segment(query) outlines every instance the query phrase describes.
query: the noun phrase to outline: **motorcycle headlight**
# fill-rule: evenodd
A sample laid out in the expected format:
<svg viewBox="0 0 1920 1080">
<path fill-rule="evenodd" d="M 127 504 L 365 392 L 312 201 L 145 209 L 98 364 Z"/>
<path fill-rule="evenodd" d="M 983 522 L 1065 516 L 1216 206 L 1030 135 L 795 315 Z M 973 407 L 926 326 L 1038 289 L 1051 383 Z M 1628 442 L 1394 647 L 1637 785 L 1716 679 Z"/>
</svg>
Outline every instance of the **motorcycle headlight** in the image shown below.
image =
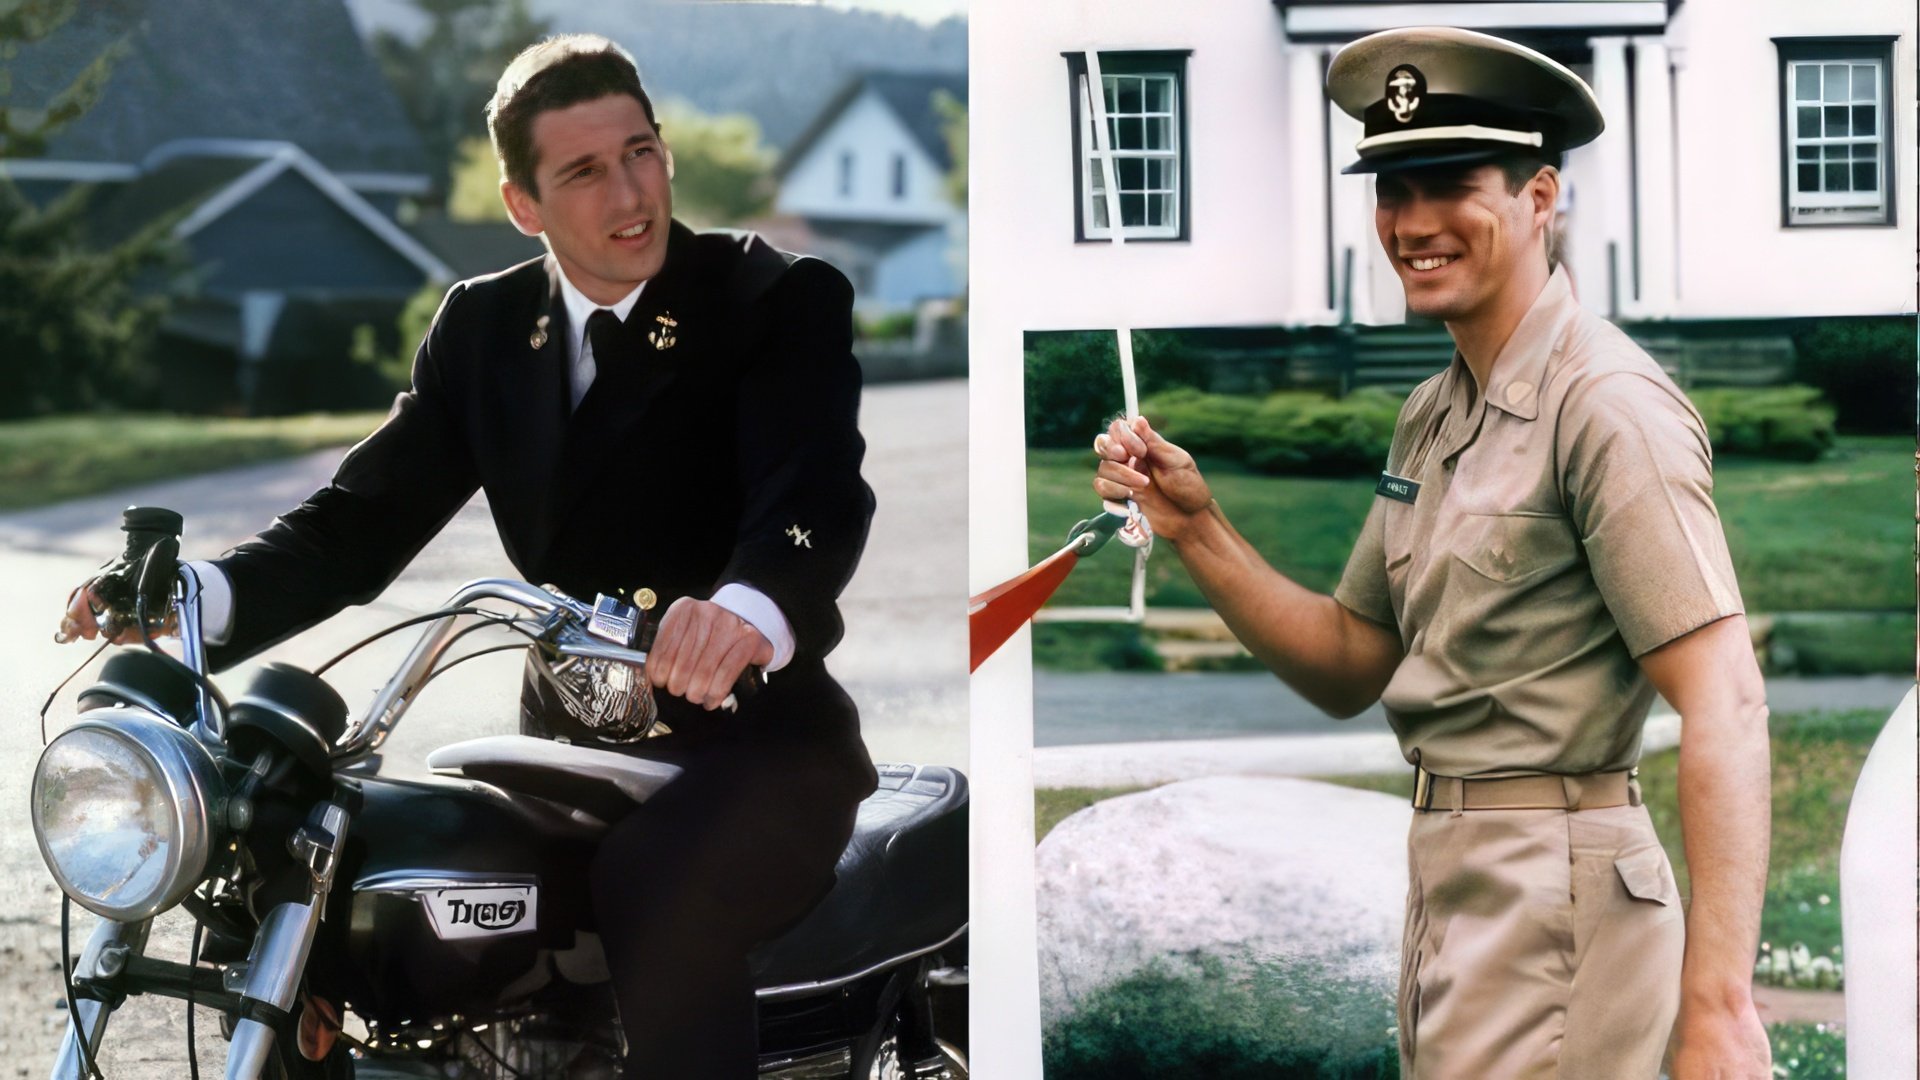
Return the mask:
<svg viewBox="0 0 1920 1080">
<path fill-rule="evenodd" d="M 214 842 L 214 812 L 222 790 L 217 767 L 205 748 L 179 727 L 137 708 L 90 710 L 47 745 L 39 760 L 32 784 L 32 822 L 42 855 L 62 890 L 86 909 L 123 923 L 148 918 L 173 906 L 203 878 Z"/>
</svg>

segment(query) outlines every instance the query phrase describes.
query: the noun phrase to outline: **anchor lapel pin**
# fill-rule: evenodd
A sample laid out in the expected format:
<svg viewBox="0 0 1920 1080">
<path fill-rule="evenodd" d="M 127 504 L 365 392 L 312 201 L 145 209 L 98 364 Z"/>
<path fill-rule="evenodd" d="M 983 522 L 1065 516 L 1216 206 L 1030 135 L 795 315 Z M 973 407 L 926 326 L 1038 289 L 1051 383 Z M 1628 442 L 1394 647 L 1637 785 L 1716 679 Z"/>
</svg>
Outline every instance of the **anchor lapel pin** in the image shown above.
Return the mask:
<svg viewBox="0 0 1920 1080">
<path fill-rule="evenodd" d="M 673 348 L 677 343 L 676 331 L 678 323 L 669 312 L 663 312 L 654 318 L 659 327 L 648 332 L 647 339 L 659 351 Z"/>
</svg>

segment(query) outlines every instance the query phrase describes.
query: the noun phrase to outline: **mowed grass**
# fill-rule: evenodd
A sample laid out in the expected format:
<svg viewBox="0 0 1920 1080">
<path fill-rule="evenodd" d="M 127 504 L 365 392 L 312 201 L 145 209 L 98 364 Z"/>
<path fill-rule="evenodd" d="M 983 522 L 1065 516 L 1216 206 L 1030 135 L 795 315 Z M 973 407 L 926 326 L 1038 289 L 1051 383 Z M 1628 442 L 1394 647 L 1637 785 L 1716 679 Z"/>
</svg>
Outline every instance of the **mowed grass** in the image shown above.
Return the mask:
<svg viewBox="0 0 1920 1080">
<path fill-rule="evenodd" d="M 1805 464 L 1730 457 L 1717 461 L 1715 495 L 1749 611 L 1913 611 L 1915 598 L 1912 556 L 1913 444 L 1902 437 L 1845 437 L 1819 462 Z M 1201 461 L 1220 504 L 1240 532 L 1277 568 L 1309 588 L 1328 593 L 1336 584 L 1374 495 L 1371 475 L 1338 479 L 1260 476 L 1225 460 Z M 1028 458 L 1030 555 L 1035 562 L 1061 547 L 1072 524 L 1099 511 L 1090 486 L 1094 462 L 1090 451 L 1032 450 Z M 1054 606 L 1125 605 L 1132 561 L 1127 550 L 1113 543 L 1076 569 L 1052 600 Z M 1162 606 L 1206 606 L 1172 550 L 1161 549 L 1148 562 L 1148 603 Z"/>
<path fill-rule="evenodd" d="M 356 442 L 374 429 L 385 415 L 377 411 L 264 418 L 234 418 L 158 415 L 76 415 L 0 423 L 0 510 L 21 509 L 116 489 L 124 486 L 258 462 Z"/>
<path fill-rule="evenodd" d="M 1783 947 L 1802 942 L 1817 956 L 1841 944 L 1838 879 L 1840 847 L 1853 788 L 1871 745 L 1887 718 L 1874 709 L 1781 714 L 1770 720 L 1772 760 L 1772 829 L 1767 892 L 1763 911 L 1762 940 Z M 1678 749 L 1648 755 L 1642 759 L 1640 777 L 1645 803 L 1684 894 L 1691 895 L 1678 806 Z M 1412 776 L 1411 772 L 1322 778 L 1328 782 L 1412 798 Z"/>
</svg>

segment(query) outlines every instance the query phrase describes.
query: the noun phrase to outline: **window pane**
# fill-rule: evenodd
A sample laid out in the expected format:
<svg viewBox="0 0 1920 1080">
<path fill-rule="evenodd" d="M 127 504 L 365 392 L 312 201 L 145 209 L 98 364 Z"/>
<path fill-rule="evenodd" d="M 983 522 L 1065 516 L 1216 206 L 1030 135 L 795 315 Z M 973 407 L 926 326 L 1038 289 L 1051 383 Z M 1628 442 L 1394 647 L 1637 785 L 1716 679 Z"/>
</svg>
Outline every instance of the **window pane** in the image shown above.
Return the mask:
<svg viewBox="0 0 1920 1080">
<path fill-rule="evenodd" d="M 1819 190 L 1819 166 L 1814 164 L 1802 164 L 1797 167 L 1797 178 L 1796 189 L 1803 192 L 1815 192 Z"/>
<path fill-rule="evenodd" d="M 1154 77 L 1148 80 L 1146 91 L 1146 111 L 1165 112 L 1170 110 L 1169 89 L 1172 81 L 1162 77 Z"/>
<path fill-rule="evenodd" d="M 1879 147 L 1877 143 L 1856 143 L 1851 145 L 1851 153 L 1854 160 L 1859 161 L 1877 161 Z"/>
<path fill-rule="evenodd" d="M 1851 99 L 1849 72 L 1849 66 L 1845 64 L 1824 64 L 1824 83 L 1822 100 L 1829 103 L 1846 102 Z"/>
<path fill-rule="evenodd" d="M 1803 107 L 1797 108 L 1797 133 L 1798 137 L 1806 138 L 1817 137 L 1821 134 L 1820 117 L 1820 111 L 1818 107 Z"/>
<path fill-rule="evenodd" d="M 1123 158 L 1116 160 L 1118 188 L 1123 192 L 1142 190 L 1148 186 L 1146 182 L 1146 161 L 1138 158 Z"/>
<path fill-rule="evenodd" d="M 1857 162 L 1852 167 L 1852 190 L 1864 192 L 1874 191 L 1878 189 L 1878 167 L 1876 162 Z"/>
<path fill-rule="evenodd" d="M 1870 103 L 1852 106 L 1852 129 L 1851 134 L 1858 136 L 1870 136 L 1877 133 L 1876 115 L 1877 111 L 1875 106 Z"/>
<path fill-rule="evenodd" d="M 1117 110 L 1118 97 L 1114 77 L 1104 77 L 1103 82 L 1105 90 L 1104 95 L 1104 109 L 1110 115 Z"/>
<path fill-rule="evenodd" d="M 1164 226 L 1177 226 L 1177 208 L 1172 195 L 1161 195 L 1154 198 L 1154 224 Z"/>
<path fill-rule="evenodd" d="M 1823 161 L 1829 164 L 1844 163 L 1849 160 L 1848 148 L 1843 145 L 1827 145 L 1821 148 Z"/>
<path fill-rule="evenodd" d="M 1820 150 L 1818 146 L 1808 145 L 1798 145 L 1796 149 L 1796 158 L 1801 161 L 1818 161 L 1820 156 Z"/>
<path fill-rule="evenodd" d="M 1172 123 L 1170 119 L 1161 118 L 1146 121 L 1147 148 L 1159 150 L 1173 149 L 1172 136 Z"/>
<path fill-rule="evenodd" d="M 1142 111 L 1143 105 L 1142 88 L 1143 80 L 1136 77 L 1123 77 L 1118 80 L 1118 110 L 1122 113 L 1138 113 Z"/>
<path fill-rule="evenodd" d="M 1121 121 L 1110 115 L 1108 120 L 1107 149 L 1117 148 L 1119 144 Z"/>
<path fill-rule="evenodd" d="M 1820 95 L 1820 73 L 1818 65 L 1797 62 L 1794 66 L 1794 96 L 1796 100 L 1817 101 Z"/>
<path fill-rule="evenodd" d="M 1147 164 L 1148 187 L 1153 189 L 1166 190 L 1171 188 L 1174 174 L 1173 162 L 1165 159 L 1152 159 Z"/>
<path fill-rule="evenodd" d="M 1095 198 L 1092 203 L 1093 217 L 1093 227 L 1097 229 L 1105 229 L 1109 226 L 1106 202 L 1103 198 Z"/>
<path fill-rule="evenodd" d="M 1140 149 L 1144 147 L 1144 121 L 1137 118 L 1132 118 L 1121 121 L 1120 137 L 1115 146 L 1119 149 Z"/>
<path fill-rule="evenodd" d="M 1829 106 L 1824 107 L 1825 123 L 1825 129 L 1824 134 L 1829 137 L 1844 136 L 1850 134 L 1849 115 L 1849 108 L 1845 106 Z"/>
<path fill-rule="evenodd" d="M 1848 182 L 1848 166 L 1844 164 L 1828 164 L 1823 166 L 1824 174 L 1824 190 L 1830 192 L 1838 192 L 1850 190 Z"/>
<path fill-rule="evenodd" d="M 1852 101 L 1872 103 L 1877 100 L 1878 90 L 1875 65 L 1855 64 L 1852 69 Z"/>
<path fill-rule="evenodd" d="M 1147 197 L 1143 195 L 1127 194 L 1122 194 L 1121 199 L 1122 222 L 1126 226 L 1136 226 L 1145 224 L 1146 207 Z"/>
</svg>

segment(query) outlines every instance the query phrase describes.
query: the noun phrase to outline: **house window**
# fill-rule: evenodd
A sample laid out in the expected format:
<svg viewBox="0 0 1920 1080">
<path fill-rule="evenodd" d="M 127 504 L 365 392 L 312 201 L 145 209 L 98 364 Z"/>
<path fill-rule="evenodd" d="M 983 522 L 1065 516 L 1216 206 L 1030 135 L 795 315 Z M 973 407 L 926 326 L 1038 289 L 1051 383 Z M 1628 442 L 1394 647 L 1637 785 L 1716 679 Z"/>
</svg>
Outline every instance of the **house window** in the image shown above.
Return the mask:
<svg viewBox="0 0 1920 1080">
<path fill-rule="evenodd" d="M 896 200 L 905 198 L 907 189 L 907 165 L 905 156 L 901 154 L 894 154 L 892 160 L 892 195 Z"/>
<path fill-rule="evenodd" d="M 1823 225 L 1893 225 L 1894 162 L 1891 99 L 1892 38 L 1852 39 L 1775 39 L 1780 51 L 1783 124 L 1783 223 L 1790 226 Z"/>
<path fill-rule="evenodd" d="M 844 151 L 839 155 L 838 164 L 838 194 L 843 197 L 848 197 L 853 194 L 854 154 L 850 151 Z"/>
<path fill-rule="evenodd" d="M 1109 240 L 1113 234 L 1107 184 L 1111 176 L 1118 203 L 1120 235 L 1126 239 L 1180 240 L 1188 237 L 1185 77 L 1188 54 L 1184 52 L 1098 53 L 1100 72 L 1099 105 L 1106 122 L 1104 135 L 1098 142 L 1085 53 L 1066 53 L 1069 66 L 1076 197 L 1075 219 L 1077 240 Z"/>
</svg>

